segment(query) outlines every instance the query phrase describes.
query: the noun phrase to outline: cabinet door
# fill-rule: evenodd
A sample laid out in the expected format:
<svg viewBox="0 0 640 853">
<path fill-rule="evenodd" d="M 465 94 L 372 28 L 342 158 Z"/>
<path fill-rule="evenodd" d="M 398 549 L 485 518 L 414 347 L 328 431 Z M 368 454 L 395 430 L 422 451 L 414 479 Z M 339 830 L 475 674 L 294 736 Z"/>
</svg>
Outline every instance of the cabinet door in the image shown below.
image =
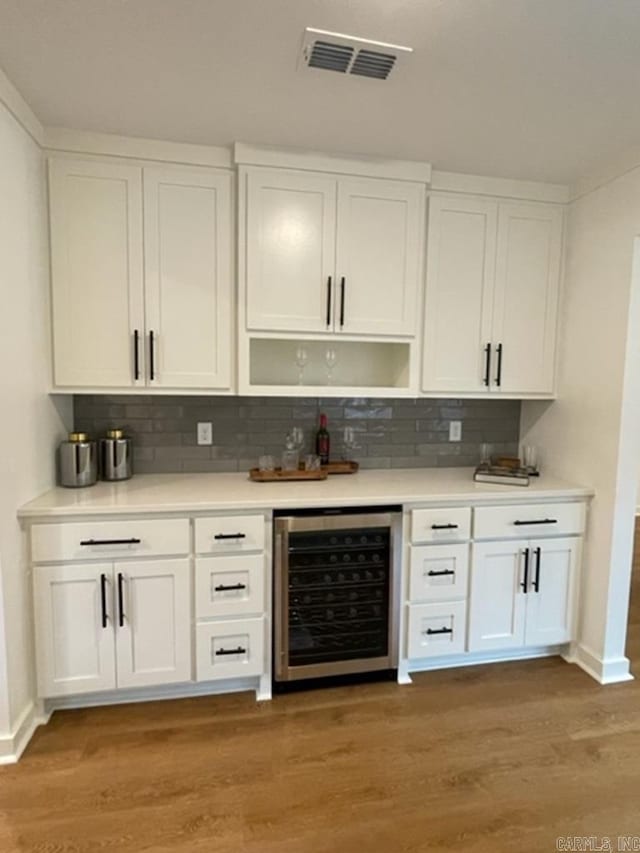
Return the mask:
<svg viewBox="0 0 640 853">
<path fill-rule="evenodd" d="M 57 386 L 94 387 L 125 387 L 143 383 L 143 310 L 142 202 L 141 169 L 131 166 L 70 159 L 52 159 L 49 164 L 54 370 L 54 381 Z M 140 337 L 139 383 L 135 379 L 134 335 L 136 331 Z"/>
<path fill-rule="evenodd" d="M 336 330 L 369 335 L 412 335 L 416 333 L 418 297 L 423 260 L 423 234 L 425 190 L 422 185 L 384 180 L 340 179 L 338 193 L 338 233 L 336 271 L 336 296 L 334 302 L 334 320 Z"/>
<path fill-rule="evenodd" d="M 231 175 L 224 172 L 202 169 L 144 168 L 144 231 L 146 328 L 148 334 L 153 333 L 154 357 L 154 379 L 146 371 L 150 384 L 179 388 L 229 388 L 231 378 Z"/>
<path fill-rule="evenodd" d="M 554 383 L 557 312 L 560 276 L 563 212 L 558 206 L 541 204 L 505 204 L 499 206 L 493 339 L 496 346 L 502 345 L 502 365 L 499 386 L 502 391 L 524 393 L 553 393 Z M 498 374 L 493 370 L 493 381 L 498 385 Z"/>
<path fill-rule="evenodd" d="M 42 566 L 34 569 L 34 597 L 38 692 L 41 698 L 111 689 L 116 686 L 113 611 L 112 564 L 79 564 L 71 566 Z"/>
<path fill-rule="evenodd" d="M 247 172 L 246 206 L 246 278 L 247 324 L 249 329 L 306 332 L 325 331 L 333 326 L 330 311 L 336 291 L 334 278 L 335 266 L 336 195 L 336 181 L 334 177 L 276 169 L 254 169 Z"/>
<path fill-rule="evenodd" d="M 190 560 L 183 559 L 146 562 L 120 563 L 115 565 L 114 578 L 116 597 L 116 644 L 118 687 L 138 687 L 190 681 L 191 674 Z"/>
<path fill-rule="evenodd" d="M 497 206 L 495 202 L 462 197 L 431 196 L 429 214 L 422 387 L 424 391 L 441 392 L 472 392 L 486 390 L 485 379 L 487 365 L 485 349 L 491 340 L 492 308 L 497 220 Z"/>
<path fill-rule="evenodd" d="M 531 562 L 529 590 L 527 596 L 526 645 L 536 646 L 566 643 L 574 638 L 575 596 L 577 573 L 580 562 L 581 540 L 577 538 L 562 538 L 549 540 L 535 540 L 530 543 Z"/>
<path fill-rule="evenodd" d="M 524 552 L 528 544 L 525 539 L 505 542 L 474 543 L 471 577 L 469 632 L 469 651 L 486 651 L 500 649 L 518 648 L 525 644 L 525 619 L 526 595 L 521 587 L 524 571 Z"/>
</svg>

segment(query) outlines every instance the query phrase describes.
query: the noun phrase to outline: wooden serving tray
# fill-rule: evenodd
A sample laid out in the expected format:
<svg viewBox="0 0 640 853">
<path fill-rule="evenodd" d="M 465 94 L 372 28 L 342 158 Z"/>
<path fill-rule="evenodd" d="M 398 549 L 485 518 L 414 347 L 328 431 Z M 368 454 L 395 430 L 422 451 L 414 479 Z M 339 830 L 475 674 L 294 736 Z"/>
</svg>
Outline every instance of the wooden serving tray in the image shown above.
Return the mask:
<svg viewBox="0 0 640 853">
<path fill-rule="evenodd" d="M 328 472 L 325 467 L 315 471 L 307 471 L 302 468 L 297 471 L 289 470 L 284 471 L 280 468 L 270 471 L 262 471 L 258 468 L 252 468 L 249 472 L 250 479 L 255 482 L 275 482 L 298 481 L 315 481 L 326 480 L 328 476 Z"/>
<path fill-rule="evenodd" d="M 327 466 L 323 466 L 329 475 L 355 474 L 359 469 L 359 463 L 355 461 L 336 461 L 330 462 Z"/>
<path fill-rule="evenodd" d="M 280 468 L 270 471 L 262 471 L 258 468 L 252 468 L 249 472 L 250 479 L 255 482 L 261 482 L 314 481 L 325 480 L 330 475 L 355 474 L 359 469 L 359 463 L 352 461 L 334 461 L 316 471 L 307 471 L 301 466 L 298 471 L 288 470 L 284 471 Z"/>
</svg>

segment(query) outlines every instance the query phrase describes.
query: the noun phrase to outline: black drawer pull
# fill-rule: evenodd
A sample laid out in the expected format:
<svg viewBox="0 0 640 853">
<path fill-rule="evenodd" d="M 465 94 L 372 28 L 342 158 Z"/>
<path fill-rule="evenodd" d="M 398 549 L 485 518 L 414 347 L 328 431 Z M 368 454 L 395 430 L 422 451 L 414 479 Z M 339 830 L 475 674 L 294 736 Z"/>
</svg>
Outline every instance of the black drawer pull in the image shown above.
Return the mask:
<svg viewBox="0 0 640 853">
<path fill-rule="evenodd" d="M 238 539 L 242 539 L 246 538 L 246 534 L 242 533 L 237 533 L 233 534 L 215 534 L 214 537 L 215 540 L 225 540 Z"/>
<path fill-rule="evenodd" d="M 119 622 L 119 627 L 124 627 L 125 614 L 124 611 L 124 575 L 120 572 L 118 574 L 118 604 L 119 614 L 118 618 Z"/>
<path fill-rule="evenodd" d="M 101 617 L 102 629 L 107 628 L 108 618 L 106 602 L 106 597 L 107 593 L 106 589 L 107 585 L 107 577 L 103 572 L 100 577 L 101 583 Z"/>
<path fill-rule="evenodd" d="M 455 524 L 447 523 L 449 524 L 432 524 L 431 527 L 432 530 L 441 530 L 458 529 L 459 525 Z"/>
<path fill-rule="evenodd" d="M 444 627 L 439 629 L 434 629 L 428 628 L 425 633 L 428 635 L 433 635 L 452 634 L 454 629 Z"/>
<path fill-rule="evenodd" d="M 524 557 L 524 576 L 523 580 L 520 585 L 524 593 L 527 594 L 528 592 L 529 571 L 530 549 L 526 548 L 523 553 Z"/>
<path fill-rule="evenodd" d="M 485 361 L 485 372 L 483 380 L 483 384 L 488 387 L 490 384 L 491 356 L 491 343 L 489 343 L 484 347 Z"/>
<path fill-rule="evenodd" d="M 214 591 L 218 592 L 219 591 L 224 591 L 243 590 L 247 588 L 245 584 L 239 583 L 232 585 L 219 585 L 214 588 Z"/>
<path fill-rule="evenodd" d="M 235 649 L 226 649 L 222 648 L 216 651 L 215 654 L 217 656 L 234 655 L 241 654 L 246 654 L 246 649 L 239 646 Z"/>
<path fill-rule="evenodd" d="M 98 540 L 92 539 L 80 541 L 80 546 L 109 545 L 136 544 L 141 544 L 141 539 L 132 537 L 127 539 L 118 539 Z"/>
<path fill-rule="evenodd" d="M 443 570 L 431 570 L 428 572 L 428 576 L 443 576 L 454 575 L 456 571 L 448 569 Z"/>
<path fill-rule="evenodd" d="M 541 547 L 537 547 L 534 552 L 536 557 L 536 571 L 535 578 L 532 584 L 533 590 L 538 594 L 540 587 L 540 579 L 541 557 Z"/>
<path fill-rule="evenodd" d="M 558 523 L 557 519 L 544 518 L 546 519 L 522 520 L 518 520 L 514 521 L 514 525 L 519 526 L 537 525 L 550 524 L 554 524 Z"/>
</svg>

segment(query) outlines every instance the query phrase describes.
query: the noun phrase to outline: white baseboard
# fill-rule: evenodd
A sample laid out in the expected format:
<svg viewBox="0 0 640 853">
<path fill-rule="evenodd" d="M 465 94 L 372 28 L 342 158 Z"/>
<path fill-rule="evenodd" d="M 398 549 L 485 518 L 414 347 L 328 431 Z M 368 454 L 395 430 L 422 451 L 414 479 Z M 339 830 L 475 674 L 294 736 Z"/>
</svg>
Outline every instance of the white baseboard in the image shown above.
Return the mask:
<svg viewBox="0 0 640 853">
<path fill-rule="evenodd" d="M 17 762 L 31 739 L 37 727 L 48 722 L 49 714 L 45 713 L 41 707 L 32 701 L 23 711 L 11 733 L 0 737 L 0 765 L 12 764 Z"/>
<path fill-rule="evenodd" d="M 507 650 L 498 650 L 491 652 L 482 652 L 464 653 L 456 655 L 450 655 L 428 659 L 402 661 L 399 669 L 406 674 L 450 668 L 524 660 L 561 655 L 565 652 L 567 646 L 542 646 L 523 649 Z"/>
<path fill-rule="evenodd" d="M 578 644 L 575 649 L 574 662 L 582 669 L 599 683 L 605 685 L 630 681 L 635 678 L 630 671 L 630 662 L 628 658 L 622 657 L 615 659 L 601 660 L 594 652 L 583 645 Z"/>
<path fill-rule="evenodd" d="M 45 708 L 49 714 L 56 710 L 71 709 L 175 699 L 200 697 L 234 692 L 255 691 L 257 699 L 270 698 L 265 695 L 266 685 L 262 684 L 260 677 L 248 677 L 246 678 L 228 679 L 217 682 L 187 683 L 135 689 L 120 689 L 77 695 L 57 697 L 45 700 Z"/>
</svg>

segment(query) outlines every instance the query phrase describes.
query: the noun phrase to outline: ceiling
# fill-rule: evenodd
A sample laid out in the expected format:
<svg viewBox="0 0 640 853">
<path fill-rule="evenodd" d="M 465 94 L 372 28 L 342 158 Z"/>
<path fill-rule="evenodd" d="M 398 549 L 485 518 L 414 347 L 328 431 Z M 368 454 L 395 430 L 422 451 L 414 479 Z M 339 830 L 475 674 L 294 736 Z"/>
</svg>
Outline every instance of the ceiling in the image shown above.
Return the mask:
<svg viewBox="0 0 640 853">
<path fill-rule="evenodd" d="M 185 142 L 224 145 L 237 141 L 426 160 L 439 169 L 489 175 L 570 182 L 640 141 L 640 3 L 636 0 L 0 0 L 0 64 L 44 124 Z M 411 46 L 414 54 L 384 82 L 323 71 L 298 71 L 297 58 L 305 25 Z"/>
</svg>

